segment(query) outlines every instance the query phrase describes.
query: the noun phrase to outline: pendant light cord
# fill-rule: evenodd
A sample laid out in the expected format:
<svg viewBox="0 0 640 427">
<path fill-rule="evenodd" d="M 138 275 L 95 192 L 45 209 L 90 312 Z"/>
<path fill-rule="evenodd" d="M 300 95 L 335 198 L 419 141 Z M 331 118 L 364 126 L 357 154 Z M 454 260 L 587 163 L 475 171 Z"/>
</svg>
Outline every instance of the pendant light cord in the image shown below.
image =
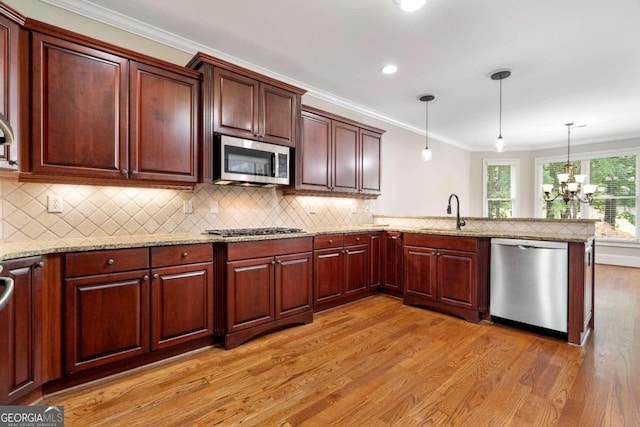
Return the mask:
<svg viewBox="0 0 640 427">
<path fill-rule="evenodd" d="M 428 107 L 429 101 L 425 102 L 426 106 L 426 117 L 425 121 L 426 125 L 425 132 L 425 149 L 428 149 L 428 120 L 429 116 L 428 111 Z"/>
<path fill-rule="evenodd" d="M 499 135 L 500 139 L 502 137 L 501 133 L 501 129 L 502 109 L 502 82 L 503 78 L 501 77 L 499 82 L 500 86 L 500 90 L 499 109 Z"/>
</svg>

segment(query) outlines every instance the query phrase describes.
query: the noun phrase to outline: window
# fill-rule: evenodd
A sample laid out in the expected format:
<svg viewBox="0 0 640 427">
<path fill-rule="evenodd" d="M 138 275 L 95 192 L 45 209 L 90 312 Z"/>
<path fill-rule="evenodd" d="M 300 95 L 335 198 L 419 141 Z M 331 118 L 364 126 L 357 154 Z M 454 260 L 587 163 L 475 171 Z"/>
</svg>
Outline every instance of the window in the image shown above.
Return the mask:
<svg viewBox="0 0 640 427">
<path fill-rule="evenodd" d="M 640 151 L 620 153 L 598 153 L 590 155 L 584 155 L 573 162 L 579 172 L 587 175 L 589 183 L 597 185 L 597 189 L 593 196 L 593 201 L 588 204 L 573 201 L 567 204 L 561 199 L 550 202 L 544 201 L 540 190 L 540 213 L 542 217 L 553 218 L 585 218 L 596 219 L 596 236 L 601 239 L 637 242 L 639 238 L 637 223 L 637 204 L 639 195 L 636 183 L 637 170 L 640 159 Z M 553 194 L 557 191 L 558 183 L 556 175 L 564 167 L 565 161 L 552 161 L 556 159 L 547 159 L 542 161 L 537 160 L 538 172 L 542 179 L 538 182 L 554 184 Z"/>
<path fill-rule="evenodd" d="M 484 187 L 483 196 L 484 216 L 491 218 L 511 218 L 517 216 L 517 177 L 519 166 L 519 160 L 485 160 L 484 165 Z"/>
</svg>

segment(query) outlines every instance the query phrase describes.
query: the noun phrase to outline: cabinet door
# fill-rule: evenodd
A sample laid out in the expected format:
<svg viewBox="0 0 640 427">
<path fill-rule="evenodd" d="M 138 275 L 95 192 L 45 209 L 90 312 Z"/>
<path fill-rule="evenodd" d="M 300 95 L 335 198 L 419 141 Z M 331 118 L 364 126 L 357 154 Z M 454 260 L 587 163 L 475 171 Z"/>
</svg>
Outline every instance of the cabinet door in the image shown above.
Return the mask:
<svg viewBox="0 0 640 427">
<path fill-rule="evenodd" d="M 103 178 L 117 178 L 127 173 L 127 131 L 128 61 L 123 58 L 81 45 L 34 32 L 32 39 L 32 172 L 55 175 L 59 174 Z"/>
<path fill-rule="evenodd" d="M 297 105 L 297 99 L 296 94 L 261 82 L 260 87 L 260 100 L 259 139 L 262 141 L 291 147 L 295 147 L 295 129 Z"/>
<path fill-rule="evenodd" d="M 40 257 L 34 257 L 21 260 L 3 262 L 4 271 L 1 276 L 10 277 L 14 280 L 14 291 L 11 300 L 0 313 L 0 404 L 7 404 L 25 395 L 40 386 L 41 378 L 41 315 L 41 269 L 37 267 Z"/>
<path fill-rule="evenodd" d="M 403 291 L 402 280 L 402 256 L 403 252 L 401 234 L 398 232 L 385 232 L 384 240 L 383 273 L 382 271 L 383 288 L 391 290 L 401 292 Z"/>
<path fill-rule="evenodd" d="M 380 172 L 381 164 L 381 134 L 364 129 L 360 129 L 360 148 L 361 152 L 360 159 L 360 192 L 370 194 L 380 194 L 381 186 L 381 176 Z"/>
<path fill-rule="evenodd" d="M 149 349 L 149 285 L 148 270 L 94 276 L 88 276 L 65 280 L 66 306 L 65 310 L 66 328 L 66 365 L 67 373 L 72 373 L 146 353 Z"/>
<path fill-rule="evenodd" d="M 476 265 L 477 255 L 474 253 L 444 250 L 439 250 L 437 272 L 437 299 L 442 302 L 466 308 L 477 309 L 477 269 Z"/>
<path fill-rule="evenodd" d="M 213 334 L 213 264 L 209 263 L 160 268 L 152 270 L 151 295 L 151 346 L 152 350 L 160 349 L 191 340 L 208 336 Z"/>
<path fill-rule="evenodd" d="M 13 129 L 15 138 L 13 144 L 0 146 L 0 168 L 17 169 L 17 162 L 23 163 L 23 159 L 19 159 L 19 145 L 23 143 L 21 122 L 27 122 L 21 118 L 28 116 L 28 110 L 25 105 L 28 97 L 27 78 L 26 73 L 21 73 L 21 66 L 27 63 L 25 53 L 20 51 L 20 44 L 22 39 L 27 37 L 27 31 L 22 29 L 14 22 L 0 15 L 0 112 L 7 118 Z M 24 144 L 28 144 L 28 138 L 24 138 Z M 20 106 L 25 106 L 21 111 Z"/>
<path fill-rule="evenodd" d="M 227 334 L 270 322 L 275 319 L 274 304 L 274 262 L 273 257 L 227 262 Z"/>
<path fill-rule="evenodd" d="M 348 246 L 344 249 L 345 278 L 345 295 L 366 291 L 368 287 L 369 279 L 369 268 L 370 258 L 368 245 Z"/>
<path fill-rule="evenodd" d="M 313 298 L 312 297 L 312 256 L 310 252 L 308 253 L 280 256 L 276 257 L 275 274 L 275 302 L 276 316 L 280 318 L 301 313 L 312 309 Z"/>
<path fill-rule="evenodd" d="M 371 289 L 379 287 L 382 282 L 381 278 L 382 268 L 382 232 L 378 232 L 376 233 L 372 233 L 369 238 L 370 254 L 369 287 Z"/>
<path fill-rule="evenodd" d="M 214 132 L 245 138 L 256 139 L 259 134 L 258 116 L 259 112 L 259 81 L 226 70 L 217 68 L 214 71 Z"/>
<path fill-rule="evenodd" d="M 357 192 L 358 186 L 358 176 L 357 172 L 358 166 L 358 150 L 359 128 L 351 125 L 334 120 L 332 123 L 332 135 L 333 139 L 332 152 L 332 161 L 333 165 L 332 176 L 332 190 L 343 192 Z"/>
<path fill-rule="evenodd" d="M 436 300 L 437 261 L 437 253 L 435 249 L 410 246 L 405 246 L 404 251 L 404 282 L 405 294 L 415 296 L 427 300 Z"/>
<path fill-rule="evenodd" d="M 131 62 L 130 79 L 130 156 L 129 176 L 134 179 L 161 180 L 196 183 L 197 179 L 196 155 L 198 146 L 198 112 L 200 85 L 199 80 L 141 63 Z"/>
<path fill-rule="evenodd" d="M 314 304 L 322 303 L 342 298 L 343 292 L 343 279 L 344 275 L 343 248 L 334 249 L 315 251 L 314 256 Z"/>
<path fill-rule="evenodd" d="M 301 146 L 297 155 L 298 163 L 297 169 L 298 181 L 299 188 L 319 191 L 329 191 L 332 184 L 330 180 L 331 163 L 331 120 L 322 116 L 308 112 L 302 112 L 302 139 Z"/>
</svg>

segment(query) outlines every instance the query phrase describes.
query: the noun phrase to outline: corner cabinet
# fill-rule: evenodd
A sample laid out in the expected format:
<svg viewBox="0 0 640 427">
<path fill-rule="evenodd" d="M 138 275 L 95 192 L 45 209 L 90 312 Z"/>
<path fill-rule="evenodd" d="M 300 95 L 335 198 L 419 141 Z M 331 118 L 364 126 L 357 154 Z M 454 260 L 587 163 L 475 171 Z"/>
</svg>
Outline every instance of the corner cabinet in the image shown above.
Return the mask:
<svg viewBox="0 0 640 427">
<path fill-rule="evenodd" d="M 488 266 L 490 246 L 489 238 L 478 238 L 404 233 L 404 291 L 403 302 L 408 305 L 419 305 L 456 315 L 470 321 L 478 321 L 488 315 Z"/>
<path fill-rule="evenodd" d="M 8 304 L 0 313 L 0 381 L 0 405 L 6 405 L 16 401 L 39 388 L 41 384 L 42 360 L 42 257 L 32 257 L 2 262 L 3 269 L 2 276 L 12 278 L 14 282 L 14 290 L 12 298 Z"/>
<path fill-rule="evenodd" d="M 32 83 L 31 88 L 33 112 L 32 120 L 31 167 L 23 170 L 32 173 L 26 179 L 95 184 L 132 185 L 136 183 L 191 188 L 198 180 L 197 158 L 199 131 L 200 75 L 190 70 L 139 55 L 81 36 L 40 24 L 31 37 Z"/>
<path fill-rule="evenodd" d="M 313 246 L 311 237 L 298 238 L 232 243 L 225 244 L 224 253 L 226 272 L 224 279 L 218 283 L 219 288 L 216 294 L 222 296 L 221 308 L 224 308 L 223 315 L 218 317 L 220 324 L 216 328 L 223 336 L 225 349 L 231 349 L 262 333 L 288 325 L 310 323 L 313 319 L 311 278 L 313 270 L 312 250 Z"/>
<path fill-rule="evenodd" d="M 367 198 L 374 198 L 380 195 L 381 183 L 380 171 L 381 165 L 381 138 L 384 130 L 373 128 L 305 105 L 302 112 L 301 139 L 297 145 L 295 179 L 293 185 L 284 190 L 285 194 L 309 194 Z"/>
</svg>

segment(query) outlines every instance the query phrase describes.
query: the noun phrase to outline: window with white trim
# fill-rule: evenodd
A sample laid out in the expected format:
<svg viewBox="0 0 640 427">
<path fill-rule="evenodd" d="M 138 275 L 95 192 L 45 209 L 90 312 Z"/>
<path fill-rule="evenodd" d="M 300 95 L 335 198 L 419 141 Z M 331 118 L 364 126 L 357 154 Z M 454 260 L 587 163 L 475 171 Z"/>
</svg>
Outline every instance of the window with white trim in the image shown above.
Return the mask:
<svg viewBox="0 0 640 427">
<path fill-rule="evenodd" d="M 602 152 L 578 156 L 574 163 L 580 172 L 574 172 L 587 175 L 587 182 L 598 186 L 593 196 L 593 201 L 589 204 L 572 201 L 567 204 L 559 198 L 553 202 L 544 202 L 542 191 L 536 190 L 540 193 L 538 213 L 541 217 L 552 218 L 583 218 L 596 219 L 596 237 L 600 239 L 633 242 L 640 242 L 637 224 L 637 210 L 639 195 L 637 185 L 637 173 L 640 162 L 640 149 L 622 152 Z M 539 184 L 554 184 L 554 189 L 550 195 L 556 194 L 558 186 L 557 174 L 562 168 L 566 162 L 559 159 L 537 159 L 536 164 Z M 538 184 L 537 189 L 542 188 Z"/>
<path fill-rule="evenodd" d="M 510 218 L 517 217 L 517 184 L 519 169 L 519 160 L 484 160 L 483 177 L 484 186 L 483 197 L 483 216 L 491 218 Z"/>
</svg>

